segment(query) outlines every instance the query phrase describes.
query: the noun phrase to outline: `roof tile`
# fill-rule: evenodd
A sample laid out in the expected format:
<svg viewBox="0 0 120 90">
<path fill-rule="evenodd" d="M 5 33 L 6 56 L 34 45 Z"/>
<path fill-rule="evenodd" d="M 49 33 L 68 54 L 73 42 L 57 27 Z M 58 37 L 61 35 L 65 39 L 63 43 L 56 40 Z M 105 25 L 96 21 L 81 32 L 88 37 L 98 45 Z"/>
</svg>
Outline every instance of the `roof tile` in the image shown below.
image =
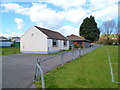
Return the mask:
<svg viewBox="0 0 120 90">
<path fill-rule="evenodd" d="M 34 26 L 46 35 L 48 36 L 48 39 L 56 39 L 63 40 L 67 40 L 63 35 L 58 32 L 50 30 L 36 26 Z"/>
</svg>

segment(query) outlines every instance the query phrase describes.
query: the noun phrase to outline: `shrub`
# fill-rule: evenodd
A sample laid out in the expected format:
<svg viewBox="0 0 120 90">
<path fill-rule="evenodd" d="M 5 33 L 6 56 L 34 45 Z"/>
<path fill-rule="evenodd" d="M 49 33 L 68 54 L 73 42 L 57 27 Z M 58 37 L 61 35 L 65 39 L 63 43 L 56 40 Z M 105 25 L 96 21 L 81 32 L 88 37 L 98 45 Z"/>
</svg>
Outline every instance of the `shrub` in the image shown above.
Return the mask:
<svg viewBox="0 0 120 90">
<path fill-rule="evenodd" d="M 76 45 L 74 45 L 74 48 L 80 48 Z"/>
</svg>

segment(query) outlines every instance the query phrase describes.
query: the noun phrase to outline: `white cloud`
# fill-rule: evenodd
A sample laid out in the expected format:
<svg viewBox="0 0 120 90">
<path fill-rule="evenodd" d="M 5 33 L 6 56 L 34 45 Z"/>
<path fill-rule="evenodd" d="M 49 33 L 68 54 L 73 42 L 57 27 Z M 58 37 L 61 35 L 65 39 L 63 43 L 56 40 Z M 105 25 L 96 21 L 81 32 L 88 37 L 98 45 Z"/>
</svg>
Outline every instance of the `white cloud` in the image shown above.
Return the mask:
<svg viewBox="0 0 120 90">
<path fill-rule="evenodd" d="M 75 25 L 79 25 L 87 15 L 87 11 L 86 13 L 85 10 L 83 8 L 79 8 L 75 9 L 76 8 L 69 10 L 68 10 L 64 12 L 65 19 L 71 21 L 71 22 L 77 24 Z"/>
<path fill-rule="evenodd" d="M 75 35 L 79 35 L 79 28 L 75 28 L 71 26 L 67 25 L 62 27 L 59 29 L 59 33 L 60 32 L 66 36 L 73 34 Z"/>
<path fill-rule="evenodd" d="M 22 30 L 24 26 L 24 23 L 22 19 L 20 18 L 15 18 L 15 21 L 17 25 L 17 29 L 20 30 Z"/>
<path fill-rule="evenodd" d="M 93 10 L 98 10 L 103 9 L 110 6 L 118 3 L 118 0 L 90 0 L 89 3 L 90 1 L 89 8 Z"/>
<path fill-rule="evenodd" d="M 6 9 L 4 10 L 5 12 L 12 11 L 13 11 L 20 14 L 29 16 L 29 17 L 31 21 L 36 23 L 38 25 L 42 25 L 44 27 L 51 28 L 55 29 L 60 27 L 62 26 L 64 21 L 64 17 L 60 15 L 62 14 L 61 13 L 56 11 L 57 10 L 53 10 L 50 8 L 48 8 L 46 4 L 36 3 L 32 3 L 32 6 L 28 8 L 25 8 L 21 6 L 18 4 L 13 3 L 10 3 L 1 5 L 2 6 Z M 13 6 L 15 7 L 12 7 Z"/>
<path fill-rule="evenodd" d="M 73 7 L 77 7 L 81 6 L 85 4 L 86 0 L 81 0 L 83 1 L 79 0 L 48 0 L 48 3 L 52 3 L 53 5 L 61 7 L 65 9 L 67 9 Z"/>
<path fill-rule="evenodd" d="M 89 4 L 88 2 L 86 3 L 87 0 L 53 0 L 48 0 L 48 2 L 46 3 L 50 3 L 56 6 L 62 7 L 64 9 L 61 11 L 51 9 L 53 8 L 49 8 L 48 9 L 47 4 L 35 3 L 32 3 L 31 7 L 25 7 L 18 5 L 20 4 L 12 3 L 2 4 L 1 6 L 5 8 L 4 11 L 6 12 L 13 11 L 20 14 L 29 16 L 29 17 L 31 21 L 36 23 L 36 25 L 47 28 L 58 30 L 64 34 L 64 35 L 73 34 L 71 33 L 78 35 L 79 30 L 78 29 L 80 28 L 75 28 L 71 26 L 67 25 L 64 25 L 65 20 L 69 22 L 73 23 L 79 26 L 82 22 L 84 18 L 91 15 L 95 16 L 96 21 L 102 20 L 101 21 L 103 22 L 107 20 L 116 18 L 118 14 L 118 8 L 116 2 L 117 4 L 118 0 L 89 0 Z M 23 26 L 22 22 L 23 23 L 24 23 L 22 19 L 21 21 L 18 17 L 15 21 L 18 25 L 18 29 L 21 29 Z"/>
<path fill-rule="evenodd" d="M 53 10 L 49 8 L 48 9 L 46 5 L 43 5 L 39 3 L 34 3 L 32 7 L 28 9 L 30 10 L 29 11 L 28 14 L 32 22 L 36 22 L 39 26 L 39 24 L 43 26 L 43 27 L 54 28 L 58 28 L 62 26 L 63 25 L 64 17 L 61 16 L 60 13 L 55 10 Z"/>
<path fill-rule="evenodd" d="M 20 37 L 24 34 L 22 33 L 14 32 L 4 33 L 0 32 L 0 36 L 3 36 L 8 38 L 9 37 L 13 37 L 18 36 Z"/>
<path fill-rule="evenodd" d="M 96 17 L 96 19 L 104 21 L 111 20 L 117 17 L 118 17 L 118 5 L 112 5 L 110 6 L 105 8 L 101 10 L 91 13 L 92 15 Z"/>
<path fill-rule="evenodd" d="M 101 20 L 102 17 L 102 20 L 106 19 L 106 20 L 111 18 L 112 19 L 116 17 L 117 17 L 117 4 L 118 0 L 111 0 L 107 1 L 103 0 L 98 1 L 94 0 L 90 0 L 89 3 L 90 4 L 85 4 L 86 0 L 83 0 L 81 3 L 81 0 L 75 0 L 77 1 L 71 0 L 63 0 L 59 2 L 57 1 L 59 0 L 48 0 L 48 3 L 52 3 L 54 5 L 63 7 L 69 9 L 64 9 L 63 11 L 59 11 L 48 8 L 46 4 L 36 3 L 32 3 L 32 6 L 28 8 L 23 7 L 18 4 L 12 3 L 4 4 L 0 6 L 4 6 L 6 11 L 15 11 L 15 12 L 20 14 L 27 15 L 30 17 L 31 21 L 36 23 L 38 25 L 42 25 L 44 27 L 51 28 L 55 29 L 61 27 L 63 24 L 65 19 L 66 20 L 71 21 L 73 23 L 80 25 L 84 18 L 91 15 L 94 15 L 96 19 Z M 83 6 L 87 5 L 86 8 L 84 8 L 81 6 L 85 5 Z M 106 17 L 107 15 L 107 19 Z M 75 8 L 72 8 L 73 7 Z"/>
<path fill-rule="evenodd" d="M 29 8 L 25 8 L 19 5 L 20 4 L 12 3 L 5 3 L 7 4 L 2 4 L 1 7 L 5 7 L 4 8 L 3 12 L 6 12 L 13 11 L 17 13 L 25 15 L 26 13 L 27 15 L 27 11 L 28 13 Z"/>
</svg>

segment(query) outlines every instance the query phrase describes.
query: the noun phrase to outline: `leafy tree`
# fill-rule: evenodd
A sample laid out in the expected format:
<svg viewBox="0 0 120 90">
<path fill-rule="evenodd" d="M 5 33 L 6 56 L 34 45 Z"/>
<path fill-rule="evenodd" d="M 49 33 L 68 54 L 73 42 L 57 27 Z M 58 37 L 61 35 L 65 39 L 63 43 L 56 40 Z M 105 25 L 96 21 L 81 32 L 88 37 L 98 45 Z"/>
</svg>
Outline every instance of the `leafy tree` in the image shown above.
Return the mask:
<svg viewBox="0 0 120 90">
<path fill-rule="evenodd" d="M 83 20 L 83 22 L 80 27 L 79 31 L 79 35 L 84 37 L 84 38 L 89 40 L 92 41 L 97 41 L 99 39 L 100 31 L 98 27 L 97 26 L 97 22 L 96 24 L 95 20 L 93 16 L 90 16 L 90 18 L 88 17 Z"/>
</svg>

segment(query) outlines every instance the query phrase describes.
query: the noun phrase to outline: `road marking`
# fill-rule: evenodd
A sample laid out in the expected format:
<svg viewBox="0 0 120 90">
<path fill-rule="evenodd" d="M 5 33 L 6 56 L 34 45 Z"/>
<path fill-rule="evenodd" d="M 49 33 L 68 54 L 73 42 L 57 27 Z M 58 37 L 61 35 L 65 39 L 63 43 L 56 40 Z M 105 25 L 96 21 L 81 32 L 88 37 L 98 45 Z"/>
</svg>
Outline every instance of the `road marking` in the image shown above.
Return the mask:
<svg viewBox="0 0 120 90">
<path fill-rule="evenodd" d="M 111 63 L 110 58 L 109 52 L 107 47 L 106 45 L 107 54 L 108 52 L 108 57 L 110 68 L 111 75 L 112 79 L 112 82 L 114 82 L 114 76 Z"/>
<path fill-rule="evenodd" d="M 107 47 L 106 45 L 107 54 L 108 52 L 108 57 L 109 61 L 110 69 L 112 80 L 113 83 L 120 83 L 120 82 L 116 82 L 114 79 L 114 76 L 112 68 L 112 64 L 119 64 L 117 63 L 112 63 L 111 65 L 110 55 Z"/>
</svg>

